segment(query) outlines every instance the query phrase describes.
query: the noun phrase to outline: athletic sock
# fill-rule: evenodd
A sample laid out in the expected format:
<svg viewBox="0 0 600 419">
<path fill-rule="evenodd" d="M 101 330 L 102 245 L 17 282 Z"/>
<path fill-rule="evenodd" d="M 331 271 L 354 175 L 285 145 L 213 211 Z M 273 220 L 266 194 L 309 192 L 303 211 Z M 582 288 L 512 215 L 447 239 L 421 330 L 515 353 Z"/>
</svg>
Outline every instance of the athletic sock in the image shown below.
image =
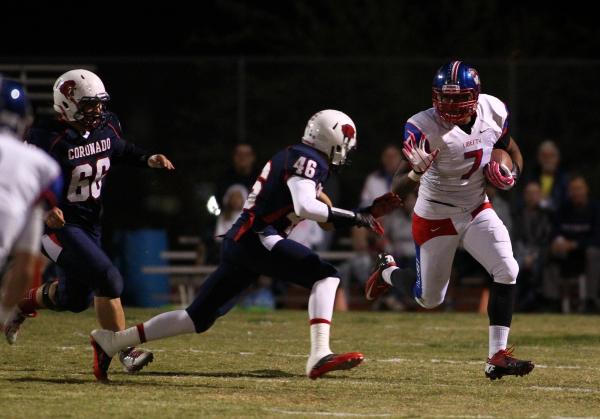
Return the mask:
<svg viewBox="0 0 600 419">
<path fill-rule="evenodd" d="M 143 323 L 141 323 L 133 327 L 115 333 L 115 340 L 120 348 L 124 348 L 138 345 L 147 341 L 152 341 L 182 334 L 194 333 L 195 329 L 193 321 L 189 316 L 186 310 L 177 310 L 160 314 Z"/>
<path fill-rule="evenodd" d="M 318 281 L 313 285 L 309 301 L 308 307 L 310 322 L 311 348 L 310 361 L 319 359 L 332 352 L 329 345 L 330 328 L 336 292 L 339 282 L 339 278 L 329 277 Z"/>
<path fill-rule="evenodd" d="M 393 284 L 391 280 L 391 276 L 394 270 L 400 269 L 396 266 L 391 266 L 383 270 L 381 274 L 384 281 L 385 282 L 391 286 L 393 286 Z"/>
<path fill-rule="evenodd" d="M 489 356 L 490 358 L 500 350 L 506 349 L 510 328 L 505 326 L 490 325 L 489 328 Z"/>
</svg>

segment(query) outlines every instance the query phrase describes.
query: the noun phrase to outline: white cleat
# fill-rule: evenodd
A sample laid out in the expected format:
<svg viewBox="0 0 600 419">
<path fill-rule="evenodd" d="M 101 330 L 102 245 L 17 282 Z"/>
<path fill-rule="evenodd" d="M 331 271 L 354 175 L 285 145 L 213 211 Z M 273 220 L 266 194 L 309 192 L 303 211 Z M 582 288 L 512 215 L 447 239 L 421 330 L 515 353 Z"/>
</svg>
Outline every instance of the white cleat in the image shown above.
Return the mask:
<svg viewBox="0 0 600 419">
<path fill-rule="evenodd" d="M 134 373 L 141 370 L 147 365 L 153 361 L 153 353 L 142 349 L 133 347 L 129 347 L 119 352 L 119 359 L 122 365 L 124 371 L 130 373 Z"/>
<path fill-rule="evenodd" d="M 24 314 L 19 310 L 14 312 L 14 313 L 4 325 L 4 333 L 7 341 L 11 346 L 16 342 L 19 330 L 21 326 L 26 319 L 30 317 L 34 317 L 38 314 L 35 312 L 28 314 Z"/>
<path fill-rule="evenodd" d="M 111 358 L 122 349 L 118 346 L 115 341 L 115 333 L 112 331 L 101 329 L 94 329 L 90 335 L 95 342 L 100 346 L 107 356 Z"/>
</svg>

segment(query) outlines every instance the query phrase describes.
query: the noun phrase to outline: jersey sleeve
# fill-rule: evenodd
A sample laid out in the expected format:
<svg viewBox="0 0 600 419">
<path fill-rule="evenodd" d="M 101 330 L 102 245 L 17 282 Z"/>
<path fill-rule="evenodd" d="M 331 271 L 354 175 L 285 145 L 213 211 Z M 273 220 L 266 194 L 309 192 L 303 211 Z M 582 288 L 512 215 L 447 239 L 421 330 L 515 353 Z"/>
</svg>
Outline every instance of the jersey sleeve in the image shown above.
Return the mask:
<svg viewBox="0 0 600 419">
<path fill-rule="evenodd" d="M 148 152 L 132 143 L 127 141 L 122 138 L 122 130 L 120 122 L 115 114 L 110 114 L 106 123 L 109 128 L 114 132 L 114 136 L 112 137 L 113 157 L 117 162 L 121 162 L 125 164 L 142 167 L 148 167 L 147 159 L 151 156 Z"/>
<path fill-rule="evenodd" d="M 416 124 L 409 120 L 405 123 L 403 139 L 403 142 L 405 142 L 412 138 L 416 144 L 423 140 L 428 140 L 426 136 L 420 128 Z M 425 150 L 430 153 L 431 146 L 428 141 L 425 145 Z"/>
<path fill-rule="evenodd" d="M 328 168 L 323 158 L 315 154 L 307 153 L 301 151 L 293 148 L 289 148 L 286 158 L 285 167 L 285 180 L 286 180 L 293 176 L 296 176 L 308 179 L 314 181 L 316 184 L 323 183 L 327 180 L 328 174 Z"/>
</svg>

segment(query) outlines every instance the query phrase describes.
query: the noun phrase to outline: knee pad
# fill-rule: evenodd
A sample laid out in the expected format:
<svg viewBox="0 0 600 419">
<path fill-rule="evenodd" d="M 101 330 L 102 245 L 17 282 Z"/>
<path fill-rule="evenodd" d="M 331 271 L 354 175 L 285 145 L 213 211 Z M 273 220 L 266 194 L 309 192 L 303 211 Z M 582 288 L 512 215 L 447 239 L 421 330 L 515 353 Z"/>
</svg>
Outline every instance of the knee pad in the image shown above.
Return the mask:
<svg viewBox="0 0 600 419">
<path fill-rule="evenodd" d="M 122 276 L 117 268 L 111 265 L 98 280 L 98 285 L 96 295 L 100 297 L 119 298 L 122 294 L 124 285 Z"/>
<path fill-rule="evenodd" d="M 505 284 L 515 284 L 519 271 L 519 265 L 513 257 L 509 259 L 504 259 L 496 272 L 493 273 L 493 278 L 494 282 Z"/>
<path fill-rule="evenodd" d="M 438 301 L 427 301 L 422 298 L 418 297 L 414 297 L 415 300 L 418 304 L 424 308 L 428 309 L 432 309 L 440 305 L 443 301 L 443 299 Z"/>
<path fill-rule="evenodd" d="M 59 281 L 50 281 L 43 284 L 42 289 L 42 299 L 45 306 L 47 308 L 54 311 L 65 311 L 66 309 L 60 303 L 60 298 L 59 289 L 58 285 L 55 289 L 54 297 L 56 302 L 55 304 L 50 297 L 50 287 Z"/>
</svg>

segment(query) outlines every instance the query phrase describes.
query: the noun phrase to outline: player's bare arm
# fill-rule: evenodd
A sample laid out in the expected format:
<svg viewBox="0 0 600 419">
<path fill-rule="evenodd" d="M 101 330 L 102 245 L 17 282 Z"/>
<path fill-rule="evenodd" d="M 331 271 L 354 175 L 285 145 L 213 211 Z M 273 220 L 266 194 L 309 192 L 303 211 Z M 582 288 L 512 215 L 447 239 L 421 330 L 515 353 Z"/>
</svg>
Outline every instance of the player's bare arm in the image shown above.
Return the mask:
<svg viewBox="0 0 600 419">
<path fill-rule="evenodd" d="M 518 145 L 512 136 L 506 149 L 507 152 L 510 156 L 513 162 L 513 164 L 517 166 L 517 177 L 523 170 L 523 165 L 524 163 L 522 154 Z"/>
</svg>

